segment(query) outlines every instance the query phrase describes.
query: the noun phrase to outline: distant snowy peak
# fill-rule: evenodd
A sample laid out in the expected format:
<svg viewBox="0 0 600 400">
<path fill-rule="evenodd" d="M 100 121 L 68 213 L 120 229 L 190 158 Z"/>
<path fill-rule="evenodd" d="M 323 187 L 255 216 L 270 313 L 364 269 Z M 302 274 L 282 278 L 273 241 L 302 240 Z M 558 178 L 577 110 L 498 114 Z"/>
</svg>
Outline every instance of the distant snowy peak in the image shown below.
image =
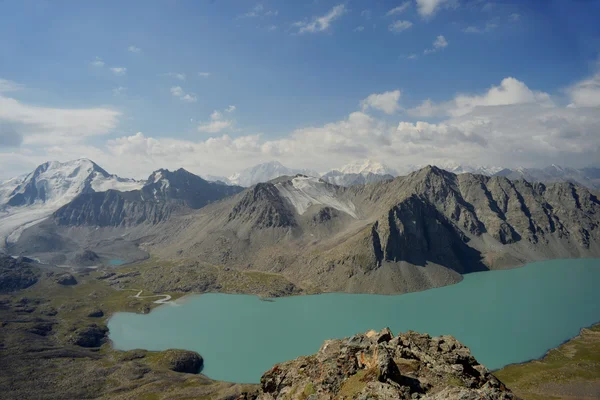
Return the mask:
<svg viewBox="0 0 600 400">
<path fill-rule="evenodd" d="M 398 176 L 397 171 L 379 162 L 374 161 L 370 160 L 366 160 L 362 161 L 359 161 L 348 164 L 337 170 L 346 174 L 360 174 L 365 175 L 369 173 L 380 175 L 385 175 Z"/>
<path fill-rule="evenodd" d="M 358 219 L 356 208 L 353 203 L 348 200 L 338 198 L 335 187 L 315 177 L 301 176 L 297 176 L 290 180 L 274 184 L 280 195 L 291 203 L 298 214 L 303 215 L 312 205 L 321 205 L 331 207 L 348 214 L 354 218 Z"/>
<path fill-rule="evenodd" d="M 40 165 L 32 172 L 24 176 L 12 179 L 0 184 L 0 206 L 18 207 L 36 204 L 61 205 L 66 204 L 80 194 L 111 189 L 120 190 L 130 190 L 142 187 L 144 182 L 120 178 L 107 172 L 92 161 L 87 159 L 79 159 L 62 163 L 55 161 L 47 162 Z"/>
<path fill-rule="evenodd" d="M 260 164 L 246 169 L 238 173 L 231 175 L 228 179 L 229 183 L 242 186 L 247 187 L 263 182 L 267 182 L 281 176 L 293 176 L 300 174 L 310 176 L 319 177 L 320 175 L 315 171 L 307 169 L 294 169 L 286 167 L 277 161 Z"/>
<path fill-rule="evenodd" d="M 489 166 L 483 166 L 463 164 L 448 162 L 435 164 L 436 166 L 444 170 L 457 174 L 467 173 L 483 175 L 488 176 L 492 176 L 503 170 L 503 167 Z"/>
</svg>

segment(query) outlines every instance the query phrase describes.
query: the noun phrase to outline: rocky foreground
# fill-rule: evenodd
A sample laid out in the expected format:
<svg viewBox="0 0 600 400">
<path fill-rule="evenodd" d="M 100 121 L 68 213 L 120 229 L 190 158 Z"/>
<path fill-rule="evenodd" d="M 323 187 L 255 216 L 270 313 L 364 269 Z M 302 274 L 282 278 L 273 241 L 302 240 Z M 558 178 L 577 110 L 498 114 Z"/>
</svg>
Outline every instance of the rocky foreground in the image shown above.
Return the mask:
<svg viewBox="0 0 600 400">
<path fill-rule="evenodd" d="M 332 399 L 442 399 L 482 400 L 518 399 L 514 394 L 471 355 L 470 350 L 451 336 L 434 337 L 409 331 L 394 337 L 388 328 L 379 332 L 371 331 L 344 339 L 326 341 L 317 354 L 276 365 L 262 376 L 259 394 L 247 394 L 246 399 L 266 400 L 283 399 L 309 399 L 313 400 Z"/>
</svg>

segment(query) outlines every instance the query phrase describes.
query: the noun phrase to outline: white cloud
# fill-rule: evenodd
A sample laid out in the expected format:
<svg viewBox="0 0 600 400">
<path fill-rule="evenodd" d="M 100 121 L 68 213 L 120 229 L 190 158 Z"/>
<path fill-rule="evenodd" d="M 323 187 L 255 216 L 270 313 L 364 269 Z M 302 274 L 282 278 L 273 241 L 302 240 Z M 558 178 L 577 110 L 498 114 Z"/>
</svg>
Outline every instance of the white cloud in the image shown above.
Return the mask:
<svg viewBox="0 0 600 400">
<path fill-rule="evenodd" d="M 521 15 L 517 13 L 514 13 L 509 16 L 509 19 L 514 22 L 519 21 L 521 17 Z"/>
<path fill-rule="evenodd" d="M 24 89 L 24 86 L 13 81 L 8 80 L 0 78 L 0 93 L 18 91 Z"/>
<path fill-rule="evenodd" d="M 105 63 L 100 57 L 95 57 L 94 62 L 93 60 L 90 64 L 95 67 L 102 68 L 100 67 L 104 67 Z"/>
<path fill-rule="evenodd" d="M 278 14 L 278 10 L 266 10 L 264 6 L 261 4 L 257 4 L 252 10 L 240 16 L 239 18 L 245 18 L 266 17 L 270 17 L 277 16 Z"/>
<path fill-rule="evenodd" d="M 209 72 L 198 72 L 198 76 L 205 78 L 207 78 L 212 74 Z"/>
<path fill-rule="evenodd" d="M 122 76 L 126 74 L 127 70 L 127 68 L 123 67 L 112 67 L 114 68 L 110 68 L 111 72 L 115 75 L 118 76 Z"/>
<path fill-rule="evenodd" d="M 480 28 L 475 26 L 470 26 L 462 30 L 465 33 L 480 33 L 489 32 L 497 28 L 498 26 L 499 25 L 493 22 L 487 22 L 484 28 Z"/>
<path fill-rule="evenodd" d="M 197 101 L 197 97 L 194 95 L 190 94 L 186 94 L 181 97 L 181 100 L 186 102 L 193 103 Z"/>
<path fill-rule="evenodd" d="M 401 94 L 400 90 L 395 90 L 377 94 L 371 94 L 365 99 L 361 101 L 361 106 L 364 112 L 370 108 L 379 110 L 384 112 L 387 114 L 393 114 L 399 110 L 400 110 L 399 101 Z"/>
<path fill-rule="evenodd" d="M 596 103 L 594 91 L 599 78 L 595 74 L 569 87 L 566 92 L 574 106 L 565 108 L 552 102 L 550 95 L 530 88 L 524 83 L 510 77 L 478 93 L 460 94 L 441 102 L 425 101 L 417 114 L 412 108 L 409 114 L 437 116 L 436 122 L 399 118 L 393 122 L 369 114 L 375 109 L 392 113 L 400 110 L 400 92 L 391 91 L 370 96 L 361 103 L 362 111 L 350 112 L 347 117 L 322 125 L 304 127 L 277 138 L 247 133 L 237 136 L 227 108 L 214 112 L 197 129 L 209 135 L 199 140 L 176 139 L 172 136 L 150 137 L 142 133 L 126 134 L 106 142 L 104 146 L 85 145 L 81 135 L 104 134 L 112 132 L 118 122 L 119 112 L 104 109 L 66 110 L 32 107 L 0 96 L 0 120 L 23 134 L 21 146 L 0 154 L 0 173 L 21 173 L 48 159 L 66 160 L 78 157 L 89 157 L 112 172 L 127 176 L 144 177 L 157 167 L 174 168 L 182 167 L 199 174 L 227 175 L 248 166 L 267 160 L 280 160 L 290 167 L 307 167 L 324 171 L 357 159 L 371 158 L 381 160 L 398 170 L 409 164 L 436 164 L 449 160 L 471 164 L 514 166 L 544 166 L 553 163 L 576 166 L 590 165 L 600 159 L 600 104 Z M 18 143 L 19 138 L 6 129 L 7 134 L 0 141 L 7 145 Z M 228 135 L 220 134 L 228 129 L 233 132 Z"/>
<path fill-rule="evenodd" d="M 412 27 L 413 23 L 409 21 L 403 20 L 398 20 L 393 22 L 393 23 L 389 25 L 388 29 L 392 32 L 398 33 L 406 30 Z"/>
<path fill-rule="evenodd" d="M 119 86 L 119 87 L 112 89 L 113 95 L 116 96 L 120 96 L 124 94 L 126 92 L 127 88 L 122 86 Z"/>
<path fill-rule="evenodd" d="M 453 100 L 437 104 L 428 99 L 417 107 L 407 110 L 408 115 L 421 117 L 444 116 L 459 117 L 467 114 L 471 112 L 477 107 L 500 106 L 533 103 L 547 107 L 553 104 L 549 94 L 543 92 L 533 91 L 527 87 L 524 83 L 512 77 L 509 77 L 502 80 L 499 86 L 492 86 L 488 91 L 481 95 L 458 94 Z"/>
<path fill-rule="evenodd" d="M 233 126 L 233 120 L 227 120 L 223 118 L 223 113 L 217 110 L 216 110 L 211 113 L 209 122 L 203 123 L 198 126 L 198 131 L 205 133 L 217 133 L 222 131 Z M 236 110 L 236 106 L 230 105 L 225 110 L 225 112 L 230 113 L 234 112 Z"/>
<path fill-rule="evenodd" d="M 104 135 L 110 133 L 117 125 L 120 112 L 107 108 L 92 108 L 72 109 L 43 107 L 27 105 L 15 99 L 0 95 L 0 123 L 6 130 L 8 126 L 12 134 L 22 136 L 24 144 L 31 145 L 66 143 L 81 141 L 87 136 Z"/>
<path fill-rule="evenodd" d="M 407 58 L 411 60 L 416 60 L 418 57 L 418 55 L 416 54 L 410 54 Z"/>
<path fill-rule="evenodd" d="M 128 47 L 128 51 L 133 53 L 137 53 L 141 52 L 141 49 L 135 46 L 132 45 Z"/>
<path fill-rule="evenodd" d="M 267 27 L 267 31 L 272 32 L 278 29 L 279 28 L 275 25 L 271 25 Z"/>
<path fill-rule="evenodd" d="M 419 14 L 423 17 L 430 17 L 434 15 L 438 11 L 440 7 L 447 4 L 449 0 L 416 0 L 417 10 Z"/>
<path fill-rule="evenodd" d="M 360 16 L 368 20 L 371 19 L 371 11 L 368 9 L 364 9 L 366 10 L 361 11 Z"/>
<path fill-rule="evenodd" d="M 165 74 L 162 75 L 174 78 L 181 81 L 185 81 L 186 79 L 186 74 L 184 73 L 169 72 Z"/>
<path fill-rule="evenodd" d="M 569 95 L 571 102 L 570 107 L 600 107 L 600 72 L 587 79 L 585 79 L 568 88 L 566 93 Z"/>
<path fill-rule="evenodd" d="M 433 48 L 424 50 L 425 55 L 433 53 L 438 51 L 439 50 L 443 49 L 448 46 L 448 42 L 447 41 L 443 35 L 439 35 L 433 43 Z"/>
<path fill-rule="evenodd" d="M 181 86 L 175 86 L 170 88 L 170 92 L 172 96 L 179 98 L 183 101 L 192 103 L 197 101 L 197 97 L 194 94 L 186 93 Z"/>
<path fill-rule="evenodd" d="M 406 1 L 399 6 L 398 6 L 390 10 L 386 13 L 386 16 L 390 16 L 395 15 L 402 13 L 407 10 L 410 6 L 411 5 L 410 1 Z"/>
<path fill-rule="evenodd" d="M 342 16 L 346 11 L 345 4 L 339 4 L 332 8 L 328 13 L 323 16 L 317 17 L 313 17 L 313 19 L 310 23 L 305 21 L 300 21 L 296 22 L 291 26 L 298 28 L 298 34 L 307 33 L 315 33 L 325 31 L 329 28 L 332 22 Z"/>
<path fill-rule="evenodd" d="M 360 32 L 364 31 L 365 27 L 361 25 L 362 26 L 358 26 L 352 31 L 356 32 Z"/>
</svg>

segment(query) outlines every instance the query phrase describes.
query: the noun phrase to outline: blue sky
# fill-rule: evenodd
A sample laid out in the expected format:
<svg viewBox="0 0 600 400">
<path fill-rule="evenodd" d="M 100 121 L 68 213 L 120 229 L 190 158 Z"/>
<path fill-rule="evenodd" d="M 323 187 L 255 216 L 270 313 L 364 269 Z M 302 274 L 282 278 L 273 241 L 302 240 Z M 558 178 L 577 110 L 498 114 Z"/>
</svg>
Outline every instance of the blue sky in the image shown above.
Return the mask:
<svg viewBox="0 0 600 400">
<path fill-rule="evenodd" d="M 142 177 L 158 167 L 186 167 L 198 173 L 227 174 L 255 163 L 277 159 L 291 166 L 327 170 L 358 158 L 373 158 L 395 167 L 433 162 L 492 163 L 499 165 L 592 164 L 598 160 L 599 132 L 596 116 L 600 102 L 600 81 L 598 65 L 600 50 L 600 1 L 509 1 L 447 0 L 365 1 L 233 1 L 66 1 L 0 0 L 0 155 L 1 179 L 26 171 L 45 159 L 93 158 L 111 172 Z M 522 135 L 532 136 L 531 142 L 518 146 Z M 504 119 L 520 115 L 511 127 Z M 58 123 L 53 116 L 64 115 Z"/>
</svg>

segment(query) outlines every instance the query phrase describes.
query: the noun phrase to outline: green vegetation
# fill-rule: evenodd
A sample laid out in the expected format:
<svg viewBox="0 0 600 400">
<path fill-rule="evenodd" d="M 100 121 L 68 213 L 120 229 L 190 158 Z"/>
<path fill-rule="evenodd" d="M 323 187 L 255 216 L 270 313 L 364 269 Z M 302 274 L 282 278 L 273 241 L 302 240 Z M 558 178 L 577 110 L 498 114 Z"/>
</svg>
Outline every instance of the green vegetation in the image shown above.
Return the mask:
<svg viewBox="0 0 600 400">
<path fill-rule="evenodd" d="M 600 323 L 588 329 L 583 329 L 580 335 L 555 349 L 550 350 L 544 358 L 521 364 L 511 365 L 493 373 L 518 395 L 527 400 L 550 399 L 559 399 L 563 396 L 573 398 L 583 395 L 577 392 L 584 386 L 600 388 Z"/>
</svg>

